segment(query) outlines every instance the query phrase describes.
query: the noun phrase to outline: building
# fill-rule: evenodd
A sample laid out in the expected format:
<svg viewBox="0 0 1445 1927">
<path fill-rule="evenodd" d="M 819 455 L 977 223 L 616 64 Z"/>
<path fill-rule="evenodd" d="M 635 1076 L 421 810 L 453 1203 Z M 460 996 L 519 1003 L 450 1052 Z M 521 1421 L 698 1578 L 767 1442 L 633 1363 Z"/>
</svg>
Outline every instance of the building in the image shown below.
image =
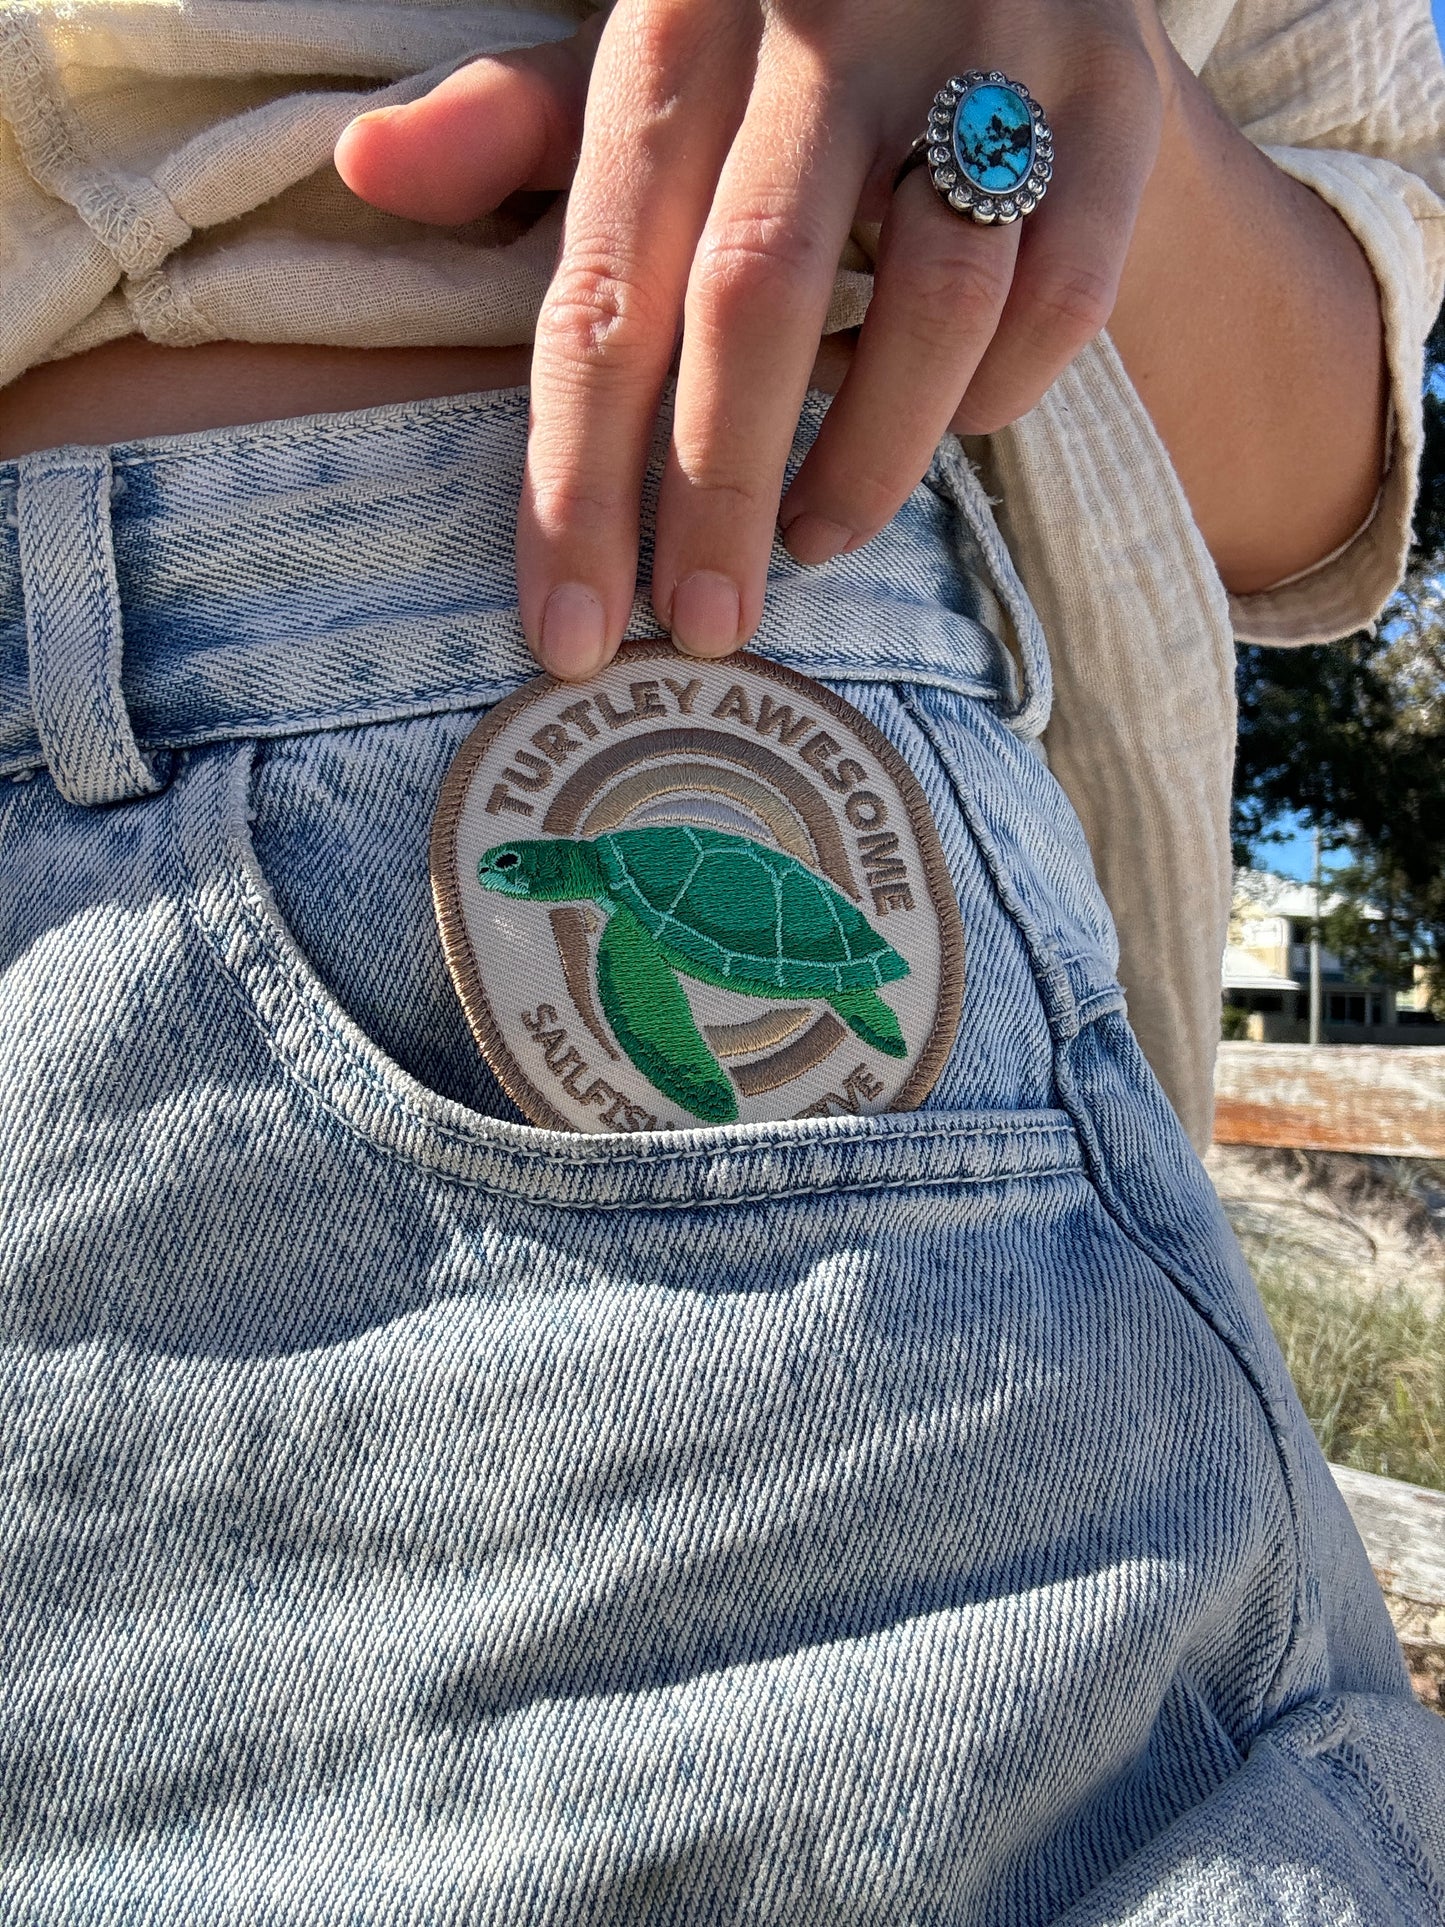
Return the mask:
<svg viewBox="0 0 1445 1927">
<path fill-rule="evenodd" d="M 1309 1029 L 1310 932 L 1316 912 L 1314 888 L 1263 871 L 1238 872 L 1222 975 L 1223 1004 L 1236 1034 L 1262 1042 L 1307 1042 Z M 1412 983 L 1364 981 L 1348 974 L 1338 958 L 1325 949 L 1321 952 L 1322 1038 L 1326 1043 L 1388 1045 L 1445 1044 L 1445 1027 L 1430 1014 L 1424 974 L 1417 966 Z M 1322 911 L 1326 915 L 1341 899 L 1325 892 Z"/>
</svg>

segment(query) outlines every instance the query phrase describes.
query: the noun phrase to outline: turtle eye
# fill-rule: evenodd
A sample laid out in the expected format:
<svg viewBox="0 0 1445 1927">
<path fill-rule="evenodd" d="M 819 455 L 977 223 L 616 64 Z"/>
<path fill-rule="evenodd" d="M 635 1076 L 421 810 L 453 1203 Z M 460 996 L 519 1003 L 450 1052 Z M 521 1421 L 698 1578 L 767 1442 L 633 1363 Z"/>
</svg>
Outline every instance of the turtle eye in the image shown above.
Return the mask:
<svg viewBox="0 0 1445 1927">
<path fill-rule="evenodd" d="M 518 852 L 510 851 L 497 856 L 493 861 L 492 867 L 497 870 L 509 870 L 517 868 L 521 860 Z"/>
</svg>

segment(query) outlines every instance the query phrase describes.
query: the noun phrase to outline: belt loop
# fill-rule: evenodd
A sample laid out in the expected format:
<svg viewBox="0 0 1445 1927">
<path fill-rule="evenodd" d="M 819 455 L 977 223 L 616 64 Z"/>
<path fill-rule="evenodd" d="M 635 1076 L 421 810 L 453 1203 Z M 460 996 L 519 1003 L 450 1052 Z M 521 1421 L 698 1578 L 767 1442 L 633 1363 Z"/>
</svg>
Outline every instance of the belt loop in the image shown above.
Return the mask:
<svg viewBox="0 0 1445 1927">
<path fill-rule="evenodd" d="M 1010 658 L 1015 674 L 1014 704 L 1004 717 L 1015 734 L 1031 741 L 1041 736 L 1048 722 L 1052 703 L 1052 674 L 1047 644 L 1038 618 L 995 520 L 992 505 L 958 438 L 948 434 L 937 449 L 929 480 L 939 483 L 963 517 L 977 545 L 1014 633 L 1018 660 Z"/>
<path fill-rule="evenodd" d="M 25 456 L 18 463 L 17 509 L 20 565 L 27 626 L 31 706 L 42 752 L 59 791 L 70 803 L 94 807 L 157 793 L 165 780 L 141 750 L 132 728 L 121 686 L 122 626 L 110 522 L 112 466 L 105 448 L 68 447 Z"/>
</svg>

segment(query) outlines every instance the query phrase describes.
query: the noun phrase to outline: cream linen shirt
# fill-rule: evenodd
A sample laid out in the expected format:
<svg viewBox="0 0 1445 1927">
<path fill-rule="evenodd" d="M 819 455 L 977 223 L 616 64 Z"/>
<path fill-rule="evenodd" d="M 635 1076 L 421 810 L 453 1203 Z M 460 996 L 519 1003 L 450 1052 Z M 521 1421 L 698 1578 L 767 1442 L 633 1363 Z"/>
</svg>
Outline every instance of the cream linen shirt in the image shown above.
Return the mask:
<svg viewBox="0 0 1445 1927">
<path fill-rule="evenodd" d="M 1231 877 L 1228 808 L 1234 741 L 1233 637 L 1286 644 L 1331 639 L 1373 620 L 1398 581 L 1406 550 L 1420 440 L 1421 347 L 1445 280 L 1445 78 L 1426 0 L 1160 0 L 1172 40 L 1237 126 L 1336 209 L 1365 247 L 1383 292 L 1395 420 L 1391 466 L 1370 522 L 1336 555 L 1298 578 L 1240 602 L 1227 598 L 1167 456 L 1107 336 L 1089 348 L 1020 423 L 970 450 L 997 502 L 1004 533 L 1051 642 L 1057 695 L 1046 751 L 1083 822 L 1121 940 L 1121 973 L 1136 1034 L 1196 1143 L 1207 1140 Z M 528 341 L 554 256 L 562 209 L 437 231 L 377 213 L 347 194 L 329 162 L 336 136 L 359 110 L 416 96 L 468 57 L 566 35 L 587 10 L 586 0 L 507 6 L 363 0 L 69 0 L 57 5 L 0 3 L 0 386 L 30 367 L 132 333 L 179 346 L 217 339 L 350 345 L 513 344 Z M 862 246 L 839 270 L 829 328 L 856 325 L 872 287 Z"/>
</svg>

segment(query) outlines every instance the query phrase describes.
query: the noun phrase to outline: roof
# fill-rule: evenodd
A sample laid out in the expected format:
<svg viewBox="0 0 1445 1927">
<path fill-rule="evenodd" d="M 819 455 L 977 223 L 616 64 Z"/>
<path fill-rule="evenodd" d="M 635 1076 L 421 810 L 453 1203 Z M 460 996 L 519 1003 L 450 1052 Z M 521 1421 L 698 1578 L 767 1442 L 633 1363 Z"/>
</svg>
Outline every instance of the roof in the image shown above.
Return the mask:
<svg viewBox="0 0 1445 1927">
<path fill-rule="evenodd" d="M 1278 975 L 1251 953 L 1237 945 L 1228 945 L 1225 949 L 1222 966 L 1222 985 L 1224 989 L 1279 991 L 1297 991 L 1301 986 L 1291 977 Z"/>
<path fill-rule="evenodd" d="M 1241 870 L 1234 873 L 1233 912 L 1237 918 L 1248 920 L 1254 917 L 1277 916 L 1298 919 L 1313 919 L 1317 913 L 1315 887 L 1267 871 Z M 1339 892 L 1327 888 L 1321 892 L 1319 914 L 1327 915 L 1346 901 Z M 1362 910 L 1366 920 L 1377 920 L 1381 912 L 1367 904 Z"/>
<path fill-rule="evenodd" d="M 1316 913 L 1316 894 L 1312 885 L 1301 883 L 1269 872 L 1248 870 L 1236 872 L 1233 907 L 1237 916 L 1281 916 L 1295 918 L 1313 918 Z M 1327 912 L 1339 898 L 1324 894 L 1324 907 Z"/>
</svg>

